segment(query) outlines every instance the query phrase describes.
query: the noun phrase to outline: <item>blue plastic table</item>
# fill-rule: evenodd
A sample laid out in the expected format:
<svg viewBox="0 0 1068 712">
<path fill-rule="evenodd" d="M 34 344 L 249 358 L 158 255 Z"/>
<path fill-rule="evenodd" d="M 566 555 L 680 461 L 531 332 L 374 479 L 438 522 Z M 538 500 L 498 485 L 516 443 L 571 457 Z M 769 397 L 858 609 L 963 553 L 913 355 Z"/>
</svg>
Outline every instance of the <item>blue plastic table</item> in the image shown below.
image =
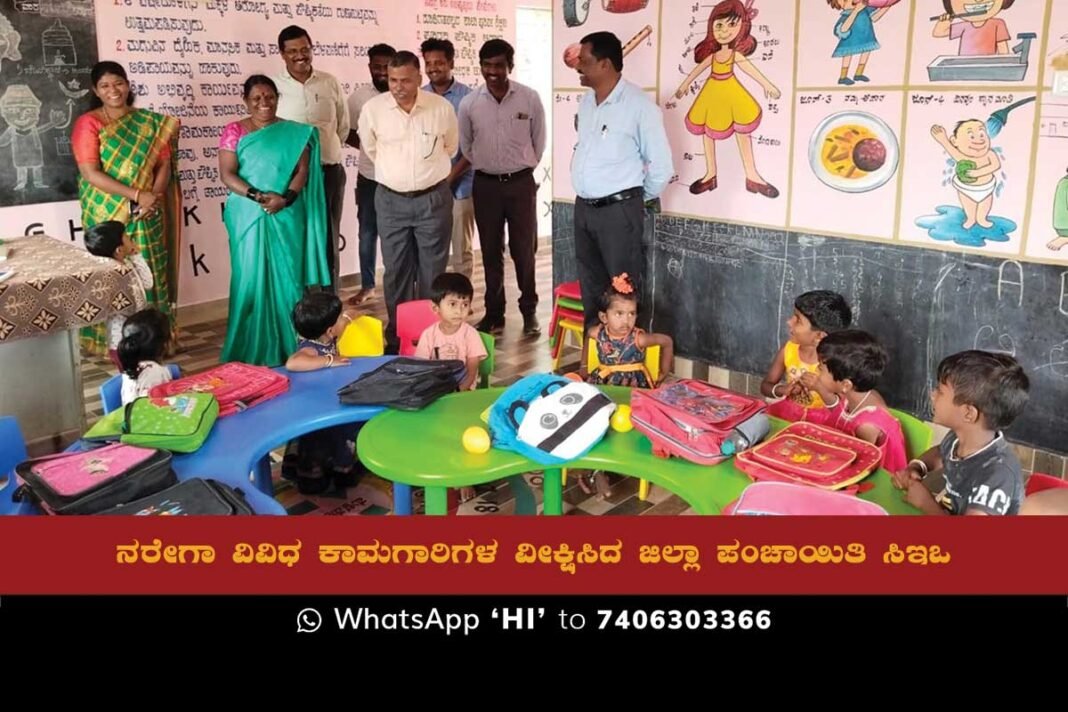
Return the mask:
<svg viewBox="0 0 1068 712">
<path fill-rule="evenodd" d="M 250 504 L 258 514 L 285 514 L 284 508 L 274 499 L 269 458 L 270 451 L 308 433 L 333 426 L 366 421 L 382 411 L 382 407 L 342 405 L 336 392 L 342 387 L 395 357 L 382 357 L 354 359 L 349 365 L 316 371 L 293 373 L 282 368 L 274 369 L 290 377 L 290 387 L 286 393 L 247 410 L 218 420 L 203 446 L 197 452 L 174 456 L 173 467 L 180 480 L 196 477 L 216 479 L 246 491 Z M 255 492 L 248 487 L 250 473 L 254 473 Z"/>
</svg>

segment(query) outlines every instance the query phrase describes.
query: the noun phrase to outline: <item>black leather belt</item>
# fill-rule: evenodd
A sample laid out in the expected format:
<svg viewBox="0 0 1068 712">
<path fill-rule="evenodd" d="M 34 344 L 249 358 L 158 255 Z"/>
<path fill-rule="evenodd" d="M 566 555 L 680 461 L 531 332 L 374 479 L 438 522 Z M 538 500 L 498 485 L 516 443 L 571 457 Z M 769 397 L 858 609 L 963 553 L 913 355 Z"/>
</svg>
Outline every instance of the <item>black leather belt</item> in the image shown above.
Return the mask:
<svg viewBox="0 0 1068 712">
<path fill-rule="evenodd" d="M 475 174 L 480 177 L 501 182 L 506 182 L 523 177 L 533 172 L 534 168 L 525 168 L 523 169 L 512 173 L 496 174 L 487 173 L 479 170 L 475 170 Z"/>
<path fill-rule="evenodd" d="M 392 193 L 399 196 L 409 198 L 413 198 L 428 194 L 436 190 L 446 182 L 443 180 L 427 188 L 419 190 L 404 192 L 395 190 L 382 183 L 377 184 L 379 187 L 383 188 Z"/>
<path fill-rule="evenodd" d="M 589 199 L 580 197 L 576 198 L 585 205 L 592 207 L 602 207 L 634 198 L 641 198 L 643 195 L 643 188 L 630 188 L 601 198 Z"/>
</svg>

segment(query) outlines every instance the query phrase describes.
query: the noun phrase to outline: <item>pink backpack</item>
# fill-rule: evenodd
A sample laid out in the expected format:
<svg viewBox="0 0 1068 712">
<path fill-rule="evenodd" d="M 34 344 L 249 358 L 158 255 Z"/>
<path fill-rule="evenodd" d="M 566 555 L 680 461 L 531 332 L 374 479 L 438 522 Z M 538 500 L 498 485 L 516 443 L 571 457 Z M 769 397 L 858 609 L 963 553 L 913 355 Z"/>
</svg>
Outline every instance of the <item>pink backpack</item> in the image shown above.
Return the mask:
<svg viewBox="0 0 1068 712">
<path fill-rule="evenodd" d="M 723 444 L 735 428 L 754 417 L 765 418 L 765 405 L 762 400 L 728 391 L 698 380 L 685 379 L 651 390 L 634 390 L 631 399 L 631 419 L 635 428 L 647 436 L 652 443 L 654 455 L 662 457 L 676 456 L 702 465 L 714 465 L 730 457 L 722 451 Z"/>
<path fill-rule="evenodd" d="M 753 483 L 744 490 L 729 513 L 741 516 L 788 515 L 887 516 L 888 512 L 879 505 L 851 495 L 799 484 L 766 481 Z"/>
<path fill-rule="evenodd" d="M 212 393 L 219 404 L 219 418 L 236 413 L 275 397 L 287 391 L 289 387 L 289 379 L 284 375 L 268 368 L 236 362 L 229 362 L 201 373 L 171 381 L 154 387 L 149 394 L 154 398 L 161 398 L 188 392 Z"/>
<path fill-rule="evenodd" d="M 795 482 L 830 490 L 840 489 L 861 481 L 878 467 L 883 454 L 876 446 L 838 431 L 808 422 L 798 422 L 788 426 L 771 438 L 757 446 L 738 455 L 735 462 L 737 467 L 755 480 Z"/>
<path fill-rule="evenodd" d="M 171 452 L 117 443 L 88 451 L 66 453 L 29 460 L 18 465 L 15 472 L 25 483 L 15 495 L 18 499 L 28 498 L 36 501 L 47 512 L 53 514 L 93 514 L 153 493 L 175 484 L 177 480 L 171 468 Z"/>
</svg>

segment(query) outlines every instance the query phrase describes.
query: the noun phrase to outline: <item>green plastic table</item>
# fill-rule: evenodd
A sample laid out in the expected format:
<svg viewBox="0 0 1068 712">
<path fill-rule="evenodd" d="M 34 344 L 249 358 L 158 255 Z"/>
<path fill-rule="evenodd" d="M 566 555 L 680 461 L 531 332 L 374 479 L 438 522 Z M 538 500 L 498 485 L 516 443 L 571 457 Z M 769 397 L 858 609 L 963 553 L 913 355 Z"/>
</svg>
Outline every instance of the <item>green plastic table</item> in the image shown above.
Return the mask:
<svg viewBox="0 0 1068 712">
<path fill-rule="evenodd" d="M 562 515 L 562 481 L 559 467 L 546 467 L 516 453 L 494 448 L 484 454 L 469 454 L 460 444 L 464 430 L 473 425 L 487 427 L 479 416 L 504 392 L 504 388 L 491 388 L 447 395 L 418 412 L 388 410 L 372 418 L 363 427 L 357 441 L 362 463 L 378 475 L 402 485 L 425 488 L 426 514 L 447 514 L 447 489 L 492 482 L 526 472 L 544 470 L 543 512 L 548 515 Z M 703 466 L 676 458 L 665 459 L 653 456 L 649 440 L 635 429 L 623 434 L 610 429 L 602 441 L 585 456 L 566 464 L 568 468 L 596 469 L 643 478 L 678 495 L 700 514 L 715 515 L 739 496 L 752 480 L 734 466 L 733 458 L 715 466 Z M 891 514 L 915 514 L 919 511 L 904 502 L 901 493 L 893 487 L 889 473 L 881 469 L 863 481 L 875 485 L 859 497 L 878 503 Z M 601 389 L 617 403 L 629 404 L 631 389 L 606 386 Z M 400 487 L 394 496 L 410 496 L 407 487 Z M 781 421 L 773 421 L 773 432 L 787 425 Z M 394 512 L 411 510 L 394 504 Z"/>
</svg>

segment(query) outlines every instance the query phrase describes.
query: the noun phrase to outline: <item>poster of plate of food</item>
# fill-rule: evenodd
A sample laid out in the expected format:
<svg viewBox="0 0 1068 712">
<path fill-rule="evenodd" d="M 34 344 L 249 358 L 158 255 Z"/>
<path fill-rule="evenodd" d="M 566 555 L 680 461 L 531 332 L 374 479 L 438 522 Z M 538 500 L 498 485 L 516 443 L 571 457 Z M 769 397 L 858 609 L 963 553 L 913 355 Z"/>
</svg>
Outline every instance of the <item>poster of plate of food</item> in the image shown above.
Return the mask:
<svg viewBox="0 0 1068 712">
<path fill-rule="evenodd" d="M 900 158 L 899 144 L 892 130 L 882 119 L 869 113 L 854 111 L 836 113 L 825 118 L 812 134 L 809 147 L 809 164 L 819 180 L 831 188 L 848 193 L 860 193 L 874 190 L 887 183 L 897 170 Z"/>
</svg>

